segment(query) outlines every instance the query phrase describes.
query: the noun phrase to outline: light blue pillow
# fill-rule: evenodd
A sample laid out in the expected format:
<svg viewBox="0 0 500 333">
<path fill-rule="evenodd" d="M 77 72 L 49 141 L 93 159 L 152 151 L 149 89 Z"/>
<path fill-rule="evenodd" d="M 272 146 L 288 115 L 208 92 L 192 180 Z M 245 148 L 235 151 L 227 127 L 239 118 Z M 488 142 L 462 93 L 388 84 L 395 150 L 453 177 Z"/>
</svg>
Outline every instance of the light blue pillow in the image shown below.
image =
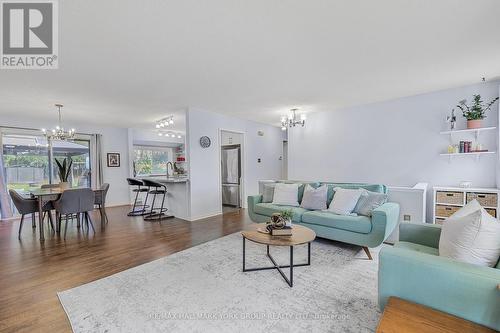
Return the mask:
<svg viewBox="0 0 500 333">
<path fill-rule="evenodd" d="M 372 215 L 372 211 L 380 206 L 386 202 L 388 195 L 384 193 L 380 193 L 364 190 L 360 198 L 353 211 L 355 213 L 359 215 L 370 216 Z"/>
</svg>

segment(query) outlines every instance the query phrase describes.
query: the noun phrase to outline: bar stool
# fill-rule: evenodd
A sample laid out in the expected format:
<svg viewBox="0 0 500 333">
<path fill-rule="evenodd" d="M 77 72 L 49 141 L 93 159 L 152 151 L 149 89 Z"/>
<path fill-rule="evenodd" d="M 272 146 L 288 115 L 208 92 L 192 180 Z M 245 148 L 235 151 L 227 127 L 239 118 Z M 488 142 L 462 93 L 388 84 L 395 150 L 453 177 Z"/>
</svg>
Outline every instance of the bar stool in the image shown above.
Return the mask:
<svg viewBox="0 0 500 333">
<path fill-rule="evenodd" d="M 165 198 L 167 194 L 167 189 L 165 185 L 151 180 L 144 179 L 143 181 L 144 185 L 151 189 L 148 193 L 153 195 L 153 198 L 150 212 L 144 216 L 144 220 L 149 221 L 159 221 L 163 219 L 169 218 L 173 218 L 173 215 L 167 215 L 168 208 L 164 207 Z M 162 202 L 160 207 L 155 210 L 154 205 L 157 195 L 162 195 Z"/>
<path fill-rule="evenodd" d="M 131 211 L 126 215 L 131 216 L 139 216 L 147 214 L 146 208 L 150 206 L 147 205 L 148 193 L 149 195 L 149 189 L 145 187 L 144 183 L 141 180 L 133 178 L 127 178 L 127 181 L 130 186 L 137 186 L 137 188 L 135 188 L 131 191 L 136 192 L 136 194 L 132 211 Z M 137 205 L 137 202 L 139 193 L 143 193 L 145 192 L 146 193 L 145 202 L 141 205 Z M 142 208 L 138 210 L 136 208 Z"/>
</svg>

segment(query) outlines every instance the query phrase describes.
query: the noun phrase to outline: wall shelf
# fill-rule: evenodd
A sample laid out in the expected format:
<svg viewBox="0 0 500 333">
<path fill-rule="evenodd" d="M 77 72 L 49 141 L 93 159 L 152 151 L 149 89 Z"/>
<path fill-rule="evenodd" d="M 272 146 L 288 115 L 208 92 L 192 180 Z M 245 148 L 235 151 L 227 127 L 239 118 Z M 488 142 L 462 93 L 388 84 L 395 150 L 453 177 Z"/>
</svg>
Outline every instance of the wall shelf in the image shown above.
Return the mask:
<svg viewBox="0 0 500 333">
<path fill-rule="evenodd" d="M 476 160 L 479 160 L 482 155 L 489 155 L 496 154 L 496 152 L 492 151 L 488 151 L 484 152 L 479 152 L 459 153 L 441 153 L 440 156 L 446 156 L 449 158 L 449 162 L 451 162 L 451 159 L 454 157 L 471 156 L 476 157 Z"/>
<path fill-rule="evenodd" d="M 467 133 L 471 133 L 474 134 L 476 140 L 478 140 L 479 136 L 480 133 L 483 132 L 488 131 L 495 130 L 498 128 L 496 127 L 483 127 L 485 128 L 470 129 L 466 129 L 454 130 L 444 131 L 440 132 L 440 134 L 445 135 L 449 135 L 451 141 L 453 134 Z"/>
</svg>

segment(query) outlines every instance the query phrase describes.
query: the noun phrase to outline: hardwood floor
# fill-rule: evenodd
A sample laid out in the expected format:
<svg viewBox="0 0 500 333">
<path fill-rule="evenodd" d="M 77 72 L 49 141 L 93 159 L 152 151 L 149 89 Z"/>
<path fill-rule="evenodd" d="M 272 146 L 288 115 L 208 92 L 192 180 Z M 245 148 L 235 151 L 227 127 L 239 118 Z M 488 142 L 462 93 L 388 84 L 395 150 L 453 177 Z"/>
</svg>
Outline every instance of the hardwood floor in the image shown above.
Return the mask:
<svg viewBox="0 0 500 333">
<path fill-rule="evenodd" d="M 0 222 L 0 332 L 70 332 L 70 325 L 55 293 L 72 288 L 165 256 L 219 237 L 242 230 L 245 225 L 251 223 L 245 210 L 192 222 L 176 219 L 170 219 L 160 222 L 146 222 L 140 217 L 127 217 L 128 206 L 108 208 L 109 223 L 104 231 L 100 230 L 100 220 L 97 213 L 91 214 L 97 230 L 95 234 L 76 229 L 76 223 L 69 225 L 66 239 L 46 232 L 46 240 L 42 245 L 39 241 L 38 233 L 31 228 L 31 223 L 24 224 L 21 240 L 16 237 L 20 221 Z"/>
</svg>

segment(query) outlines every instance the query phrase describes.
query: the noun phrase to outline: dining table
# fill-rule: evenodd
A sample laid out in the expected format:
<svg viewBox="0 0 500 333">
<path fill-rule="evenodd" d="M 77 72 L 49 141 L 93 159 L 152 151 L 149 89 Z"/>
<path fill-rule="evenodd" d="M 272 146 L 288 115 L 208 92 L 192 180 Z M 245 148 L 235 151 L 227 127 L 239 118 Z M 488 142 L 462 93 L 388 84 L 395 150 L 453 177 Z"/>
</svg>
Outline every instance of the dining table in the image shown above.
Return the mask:
<svg viewBox="0 0 500 333">
<path fill-rule="evenodd" d="M 65 189 L 55 187 L 53 188 L 35 188 L 27 190 L 16 190 L 19 194 L 25 197 L 28 196 L 31 198 L 36 198 L 38 203 L 39 233 L 40 231 L 40 242 L 44 242 L 45 238 L 44 229 L 43 208 L 46 203 L 57 200 L 62 193 Z M 103 191 L 101 188 L 91 188 L 94 192 L 96 194 Z M 80 188 L 89 188 L 87 187 L 74 187 L 71 189 Z M 104 228 L 104 224 L 101 220 L 101 228 Z"/>
</svg>

